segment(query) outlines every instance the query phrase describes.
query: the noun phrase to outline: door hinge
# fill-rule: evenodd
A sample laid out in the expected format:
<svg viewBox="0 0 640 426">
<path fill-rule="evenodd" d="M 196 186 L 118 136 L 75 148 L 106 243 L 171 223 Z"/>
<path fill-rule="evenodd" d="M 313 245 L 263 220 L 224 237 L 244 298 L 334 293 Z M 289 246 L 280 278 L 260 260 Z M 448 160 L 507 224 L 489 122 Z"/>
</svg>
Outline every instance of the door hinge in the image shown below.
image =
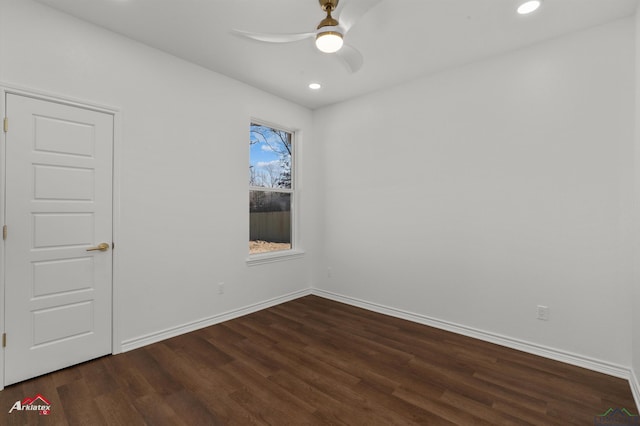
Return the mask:
<svg viewBox="0 0 640 426">
<path fill-rule="evenodd" d="M 3 129 L 6 134 L 8 131 L 8 119 L 6 116 L 3 121 Z"/>
<path fill-rule="evenodd" d="M 6 347 L 7 337 L 6 333 L 3 333 L 2 338 L 2 346 L 3 348 Z"/>
<path fill-rule="evenodd" d="M 8 233 L 7 229 L 7 225 L 4 225 L 2 230 L 2 234 L 3 240 L 6 240 L 7 238 L 7 233 Z"/>
</svg>

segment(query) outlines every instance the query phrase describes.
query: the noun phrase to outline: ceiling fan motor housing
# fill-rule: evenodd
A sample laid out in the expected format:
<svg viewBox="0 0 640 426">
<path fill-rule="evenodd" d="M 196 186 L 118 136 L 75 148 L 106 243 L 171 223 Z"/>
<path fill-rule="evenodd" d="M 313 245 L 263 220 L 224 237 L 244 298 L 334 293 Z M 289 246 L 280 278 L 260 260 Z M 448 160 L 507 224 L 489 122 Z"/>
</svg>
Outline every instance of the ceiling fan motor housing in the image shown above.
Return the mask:
<svg viewBox="0 0 640 426">
<path fill-rule="evenodd" d="M 339 0 L 319 0 L 319 2 L 323 11 L 328 12 L 335 10 L 338 4 Z"/>
</svg>

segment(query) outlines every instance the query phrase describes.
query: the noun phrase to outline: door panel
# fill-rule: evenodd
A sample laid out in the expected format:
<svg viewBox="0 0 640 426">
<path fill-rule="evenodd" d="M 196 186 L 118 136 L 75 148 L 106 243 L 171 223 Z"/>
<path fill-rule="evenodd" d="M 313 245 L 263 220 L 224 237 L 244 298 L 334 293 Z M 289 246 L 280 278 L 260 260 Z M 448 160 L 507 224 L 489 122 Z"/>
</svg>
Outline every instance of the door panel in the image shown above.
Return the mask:
<svg viewBox="0 0 640 426">
<path fill-rule="evenodd" d="M 60 248 L 68 246 L 91 245 L 94 239 L 94 218 L 93 214 L 87 213 L 60 213 L 56 214 L 46 213 L 34 213 L 32 229 L 34 238 L 33 245 L 33 249 L 46 248 Z"/>
<path fill-rule="evenodd" d="M 33 116 L 35 131 L 41 135 L 35 141 L 35 151 L 63 154 L 68 154 L 89 157 L 93 157 L 95 145 L 94 128 L 90 123 L 79 123 L 59 118 L 40 116 Z"/>
<path fill-rule="evenodd" d="M 5 350 L 5 385 L 13 383 L 111 353 L 112 295 L 112 251 L 86 251 L 103 242 L 111 243 L 112 234 L 112 172 L 113 116 L 102 112 L 9 93 L 6 98 L 6 112 L 10 123 L 6 137 L 6 220 L 8 235 L 5 245 L 5 311 L 7 342 Z"/>
<path fill-rule="evenodd" d="M 83 257 L 85 258 L 67 259 L 61 259 L 50 261 L 32 262 L 33 270 L 33 297 L 39 297 L 47 296 L 69 292 L 83 290 L 87 290 L 93 287 L 93 273 L 95 266 L 91 257 Z"/>
<path fill-rule="evenodd" d="M 35 196 L 35 200 L 59 200 L 92 201 L 94 196 L 93 192 L 94 188 L 93 170 L 67 167 L 36 165 L 34 168 L 35 178 L 34 176 Z"/>
</svg>

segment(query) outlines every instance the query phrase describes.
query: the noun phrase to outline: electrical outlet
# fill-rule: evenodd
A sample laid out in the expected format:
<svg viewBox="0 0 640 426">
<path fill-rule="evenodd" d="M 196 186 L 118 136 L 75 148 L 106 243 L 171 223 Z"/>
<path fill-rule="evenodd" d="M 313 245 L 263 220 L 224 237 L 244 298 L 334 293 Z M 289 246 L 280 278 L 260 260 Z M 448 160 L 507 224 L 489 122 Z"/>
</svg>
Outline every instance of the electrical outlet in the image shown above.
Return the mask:
<svg viewBox="0 0 640 426">
<path fill-rule="evenodd" d="M 225 286 L 224 282 L 219 282 L 218 285 L 218 294 L 224 294 Z"/>
<path fill-rule="evenodd" d="M 537 319 L 545 321 L 549 321 L 549 307 L 540 305 L 538 305 L 537 308 Z"/>
</svg>

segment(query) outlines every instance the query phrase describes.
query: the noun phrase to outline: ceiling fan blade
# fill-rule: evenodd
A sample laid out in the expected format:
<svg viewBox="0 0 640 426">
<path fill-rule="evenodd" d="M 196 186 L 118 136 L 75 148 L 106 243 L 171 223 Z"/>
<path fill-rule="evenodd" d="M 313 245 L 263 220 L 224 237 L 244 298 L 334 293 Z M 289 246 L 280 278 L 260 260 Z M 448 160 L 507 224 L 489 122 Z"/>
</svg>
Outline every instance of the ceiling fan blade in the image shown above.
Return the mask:
<svg viewBox="0 0 640 426">
<path fill-rule="evenodd" d="M 316 32 L 310 33 L 302 33 L 280 34 L 258 33 L 252 32 L 233 29 L 231 33 L 237 36 L 247 38 L 258 41 L 262 42 L 271 43 L 287 43 L 299 41 L 305 39 L 316 36 Z"/>
<path fill-rule="evenodd" d="M 346 34 L 354 24 L 368 13 L 372 9 L 384 0 L 350 0 L 343 8 L 338 18 L 340 24 L 344 29 Z"/>
<path fill-rule="evenodd" d="M 362 54 L 355 48 L 345 44 L 340 50 L 335 53 L 340 60 L 350 73 L 354 73 L 358 71 L 363 65 L 364 61 Z"/>
</svg>

